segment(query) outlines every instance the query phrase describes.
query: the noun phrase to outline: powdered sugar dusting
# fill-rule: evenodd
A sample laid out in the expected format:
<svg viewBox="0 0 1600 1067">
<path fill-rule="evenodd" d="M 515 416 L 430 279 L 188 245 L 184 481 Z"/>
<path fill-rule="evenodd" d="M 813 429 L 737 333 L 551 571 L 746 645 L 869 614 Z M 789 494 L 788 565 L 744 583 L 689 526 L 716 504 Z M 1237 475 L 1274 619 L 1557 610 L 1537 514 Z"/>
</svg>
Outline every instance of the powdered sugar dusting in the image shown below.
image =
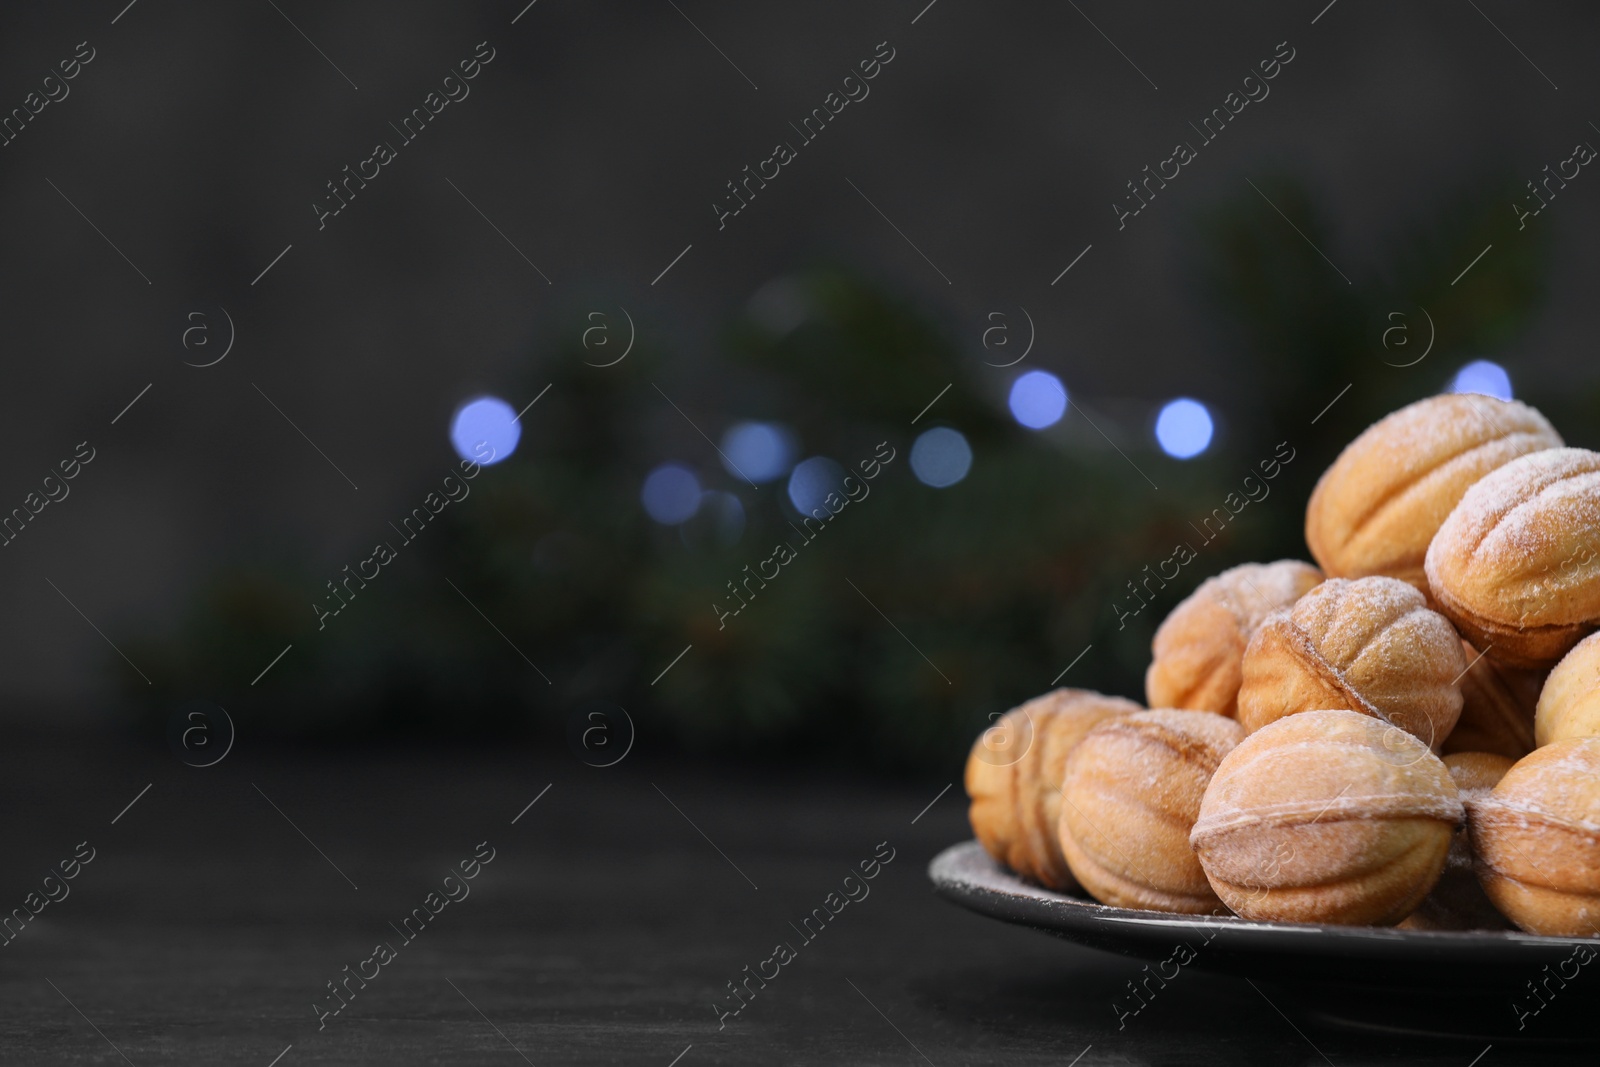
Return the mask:
<svg viewBox="0 0 1600 1067">
<path fill-rule="evenodd" d="M 1236 826 L 1264 822 L 1289 825 L 1357 818 L 1429 817 L 1459 825 L 1465 814 L 1455 786 L 1443 763 L 1416 738 L 1365 715 L 1349 711 L 1305 711 L 1281 719 L 1252 734 L 1222 761 L 1205 795 L 1192 840 Z"/>
<path fill-rule="evenodd" d="M 1442 599 L 1504 626 L 1533 626 L 1581 623 L 1600 618 L 1600 452 L 1565 448 L 1535 452 L 1507 464 L 1473 485 L 1441 527 L 1427 553 L 1427 574 Z"/>
<path fill-rule="evenodd" d="M 1329 579 L 1308 593 L 1295 604 L 1292 615 L 1294 623 L 1309 635 L 1320 637 L 1329 633 L 1343 619 L 1396 619 L 1417 608 L 1426 608 L 1426 599 L 1414 587 L 1396 579 L 1377 576 L 1358 579 Z"/>
<path fill-rule="evenodd" d="M 1131 775 L 1155 788 L 1160 780 L 1172 772 L 1174 755 L 1191 762 L 1208 777 L 1220 762 L 1244 737 L 1244 730 L 1235 720 L 1209 712 L 1171 709 L 1155 709 L 1113 719 L 1101 725 L 1093 732 L 1099 734 L 1114 731 L 1132 733 L 1151 743 L 1138 746 L 1129 754 Z"/>
<path fill-rule="evenodd" d="M 1565 826 L 1589 834 L 1600 835 L 1600 737 L 1578 737 L 1555 742 L 1540 748 L 1517 763 L 1486 798 L 1475 802 L 1475 808 L 1486 813 L 1513 813 L 1527 819 Z"/>
<path fill-rule="evenodd" d="M 1448 623 L 1426 607 L 1426 599 L 1410 584 L 1391 578 L 1376 576 L 1358 579 L 1329 579 L 1296 602 L 1289 619 L 1321 661 L 1318 666 L 1336 678 L 1340 686 L 1382 718 L 1390 717 L 1384 706 L 1394 702 L 1411 705 L 1416 694 L 1430 682 L 1446 686 L 1466 665 L 1460 654 L 1458 639 Z M 1390 678 L 1389 661 L 1407 668 L 1405 678 Z M 1453 715 L 1448 723 L 1438 724 L 1444 731 L 1455 724 Z"/>
<path fill-rule="evenodd" d="M 1308 512 L 1308 536 L 1318 560 L 1328 566 L 1370 522 L 1385 525 L 1377 515 L 1386 508 L 1406 509 L 1404 527 L 1421 528 L 1424 536 L 1430 535 L 1468 484 L 1478 476 L 1524 452 L 1561 446 L 1561 438 L 1539 412 L 1519 402 L 1458 394 L 1446 394 L 1419 400 L 1372 425 L 1345 448 L 1314 489 Z M 1413 491 L 1426 481 L 1440 482 L 1429 492 Z M 1390 544 L 1390 553 L 1410 547 Z"/>
<path fill-rule="evenodd" d="M 1201 588 L 1233 611 L 1240 623 L 1241 632 L 1247 639 L 1272 612 L 1292 605 L 1322 580 L 1321 572 L 1310 564 L 1294 560 L 1280 560 L 1267 564 L 1244 564 L 1229 569 L 1203 583 Z"/>
<path fill-rule="evenodd" d="M 1444 761 L 1465 804 L 1469 805 L 1488 796 L 1514 764 L 1513 760 L 1500 754 L 1487 752 L 1459 752 L 1444 757 Z"/>
<path fill-rule="evenodd" d="M 1455 797 L 1414 793 L 1370 793 L 1346 793 L 1327 800 L 1315 798 L 1226 810 L 1206 811 L 1195 824 L 1193 834 L 1195 840 L 1241 826 L 1259 824 L 1286 826 L 1308 823 L 1334 823 L 1347 819 L 1426 817 L 1459 824 L 1464 816 L 1463 802 Z"/>
</svg>

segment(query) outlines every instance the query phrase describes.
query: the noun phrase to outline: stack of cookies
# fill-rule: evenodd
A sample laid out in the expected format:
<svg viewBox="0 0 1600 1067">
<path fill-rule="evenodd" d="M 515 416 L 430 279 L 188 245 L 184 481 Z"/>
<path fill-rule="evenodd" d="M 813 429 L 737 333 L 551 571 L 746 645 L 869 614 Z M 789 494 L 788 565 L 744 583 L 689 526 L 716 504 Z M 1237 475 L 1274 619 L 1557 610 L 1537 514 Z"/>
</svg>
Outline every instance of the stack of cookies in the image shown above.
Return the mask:
<svg viewBox="0 0 1600 1067">
<path fill-rule="evenodd" d="M 1232 913 L 1255 920 L 1462 929 L 1514 926 L 1533 934 L 1600 936 L 1600 453 L 1568 447 L 1538 411 L 1517 402 L 1464 394 L 1432 397 L 1389 415 L 1352 442 L 1317 483 L 1306 512 L 1306 540 L 1316 564 L 1293 561 L 1238 566 L 1205 582 L 1159 626 L 1146 679 L 1147 711 L 1125 698 L 1061 689 L 1012 709 L 976 741 L 965 772 L 974 834 L 995 859 L 1050 889 L 1085 892 L 1108 905 L 1191 914 Z"/>
</svg>

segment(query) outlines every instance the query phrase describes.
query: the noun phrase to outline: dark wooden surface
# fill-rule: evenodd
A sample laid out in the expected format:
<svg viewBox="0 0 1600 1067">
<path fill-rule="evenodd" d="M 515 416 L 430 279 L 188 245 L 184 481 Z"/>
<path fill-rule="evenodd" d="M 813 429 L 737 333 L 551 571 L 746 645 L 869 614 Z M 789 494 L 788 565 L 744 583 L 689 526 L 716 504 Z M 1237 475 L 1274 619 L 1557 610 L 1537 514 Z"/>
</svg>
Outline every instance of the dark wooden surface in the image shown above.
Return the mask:
<svg viewBox="0 0 1600 1067">
<path fill-rule="evenodd" d="M 87 839 L 97 856 L 0 956 L 0 1064 L 246 1065 L 292 1067 L 310 1064 L 673 1064 L 889 1064 L 1447 1064 L 1466 1067 L 1482 1048 L 1292 1025 L 1244 983 L 1187 970 L 1120 1031 L 1112 1006 L 1138 965 L 966 914 L 931 894 L 924 867 L 940 848 L 967 835 L 959 783 L 912 825 L 940 787 L 885 786 L 855 777 L 629 759 L 611 769 L 590 769 L 558 750 L 312 753 L 239 748 L 211 769 L 186 768 L 164 750 L 64 739 L 19 738 L 0 753 L 5 834 L 0 909 L 19 907 L 51 866 Z M 464 900 L 449 905 L 406 946 L 391 928 L 485 839 L 497 851 Z M 850 904 L 808 945 L 791 929 L 884 840 L 896 851 L 865 899 Z M 798 947 L 797 957 L 723 1030 L 713 1008 L 746 965 L 757 966 L 782 941 Z M 320 1031 L 313 1003 L 331 1003 L 324 984 L 368 956 L 379 940 L 399 946 L 397 958 Z M 1592 1062 L 1592 1055 L 1492 1048 L 1478 1064 Z M 153 787 L 112 826 L 113 817 L 150 782 Z M 512 826 L 512 819 L 549 783 L 552 788 Z"/>
</svg>

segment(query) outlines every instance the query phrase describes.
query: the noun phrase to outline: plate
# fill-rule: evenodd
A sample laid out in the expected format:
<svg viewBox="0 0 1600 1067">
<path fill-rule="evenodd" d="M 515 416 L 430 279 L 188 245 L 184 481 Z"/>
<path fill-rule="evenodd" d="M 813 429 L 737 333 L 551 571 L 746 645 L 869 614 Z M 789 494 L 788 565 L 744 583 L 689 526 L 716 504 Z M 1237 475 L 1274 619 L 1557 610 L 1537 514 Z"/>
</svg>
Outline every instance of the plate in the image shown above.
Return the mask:
<svg viewBox="0 0 1600 1067">
<path fill-rule="evenodd" d="M 1329 1023 L 1469 1040 L 1566 1041 L 1581 1039 L 1587 1009 L 1600 997 L 1600 943 L 1590 939 L 1535 936 L 1515 931 L 1430 932 L 1387 928 L 1256 922 L 1232 916 L 1191 916 L 1104 906 L 1084 897 L 1054 892 L 1022 879 L 996 863 L 975 840 L 947 848 L 930 863 L 928 874 L 939 895 L 982 915 L 1046 932 L 1076 943 L 1149 961 L 1155 974 L 1171 977 L 1169 968 L 1184 967 L 1271 983 L 1302 1014 Z"/>
</svg>

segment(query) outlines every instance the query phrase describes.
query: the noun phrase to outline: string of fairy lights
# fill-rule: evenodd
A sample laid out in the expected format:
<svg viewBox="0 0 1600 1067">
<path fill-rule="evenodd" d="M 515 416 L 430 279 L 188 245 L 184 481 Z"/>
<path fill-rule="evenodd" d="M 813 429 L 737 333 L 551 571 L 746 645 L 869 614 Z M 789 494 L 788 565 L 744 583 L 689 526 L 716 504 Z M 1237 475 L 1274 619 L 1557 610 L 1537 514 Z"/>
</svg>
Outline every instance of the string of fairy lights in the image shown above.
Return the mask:
<svg viewBox="0 0 1600 1067">
<path fill-rule="evenodd" d="M 806 456 L 797 432 L 780 422 L 743 419 L 730 424 L 721 432 L 717 449 L 727 476 L 756 486 L 786 479 L 786 499 L 802 515 L 811 513 L 829 493 L 838 491 L 847 471 L 839 462 L 825 455 Z M 744 525 L 743 503 L 737 494 L 708 487 L 693 465 L 673 459 L 653 467 L 640 484 L 640 503 L 649 518 L 662 525 L 675 527 L 709 514 L 725 543 L 736 541 Z M 521 438 L 520 416 L 510 404 L 495 396 L 477 396 L 461 404 L 452 418 L 449 438 L 458 455 L 490 466 L 513 455 Z M 935 491 L 962 483 L 972 469 L 975 454 L 967 437 L 954 427 L 936 424 L 921 432 L 912 443 L 908 464 L 917 481 Z M 1212 445 L 1216 426 L 1211 409 L 1199 399 L 1180 397 L 1162 403 L 1149 427 L 1155 443 L 1168 457 L 1185 461 L 1203 455 Z M 1051 371 L 1032 369 L 1017 374 L 1006 395 L 1007 410 L 1020 428 L 1037 433 L 1051 429 L 1068 417 L 1069 395 L 1066 385 Z M 1480 393 L 1510 401 L 1513 396 L 1509 375 L 1500 364 L 1478 359 L 1461 367 L 1445 391 Z"/>
</svg>

